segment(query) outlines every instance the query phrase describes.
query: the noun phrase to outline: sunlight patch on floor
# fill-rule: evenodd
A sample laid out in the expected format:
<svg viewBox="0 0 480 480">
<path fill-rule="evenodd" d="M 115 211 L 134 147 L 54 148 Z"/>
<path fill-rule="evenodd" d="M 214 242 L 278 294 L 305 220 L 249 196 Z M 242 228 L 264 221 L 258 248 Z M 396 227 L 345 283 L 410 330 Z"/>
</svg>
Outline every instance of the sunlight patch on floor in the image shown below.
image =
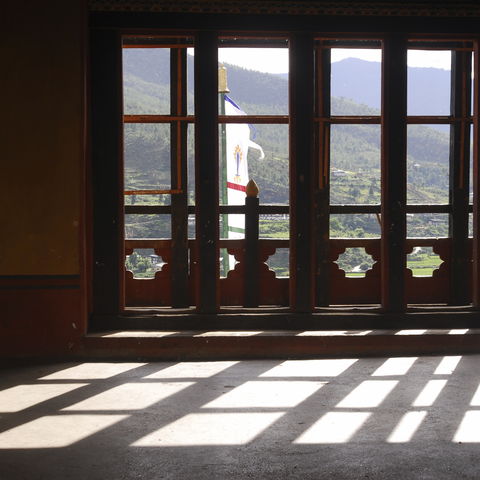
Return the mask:
<svg viewBox="0 0 480 480">
<path fill-rule="evenodd" d="M 85 363 L 65 369 L 43 377 L 39 380 L 73 380 L 96 379 L 106 379 L 146 365 L 146 363 L 113 363 Z"/>
<path fill-rule="evenodd" d="M 265 332 L 261 331 L 211 331 L 207 332 L 203 332 L 193 335 L 193 337 L 222 337 L 226 336 L 231 337 L 245 337 L 256 336 Z"/>
<path fill-rule="evenodd" d="M 359 330 L 361 331 L 343 330 L 339 331 L 327 330 L 314 331 L 308 330 L 310 331 L 304 331 L 297 334 L 297 336 L 350 336 L 365 336 L 371 334 L 373 330 Z"/>
<path fill-rule="evenodd" d="M 126 383 L 101 393 L 88 398 L 63 409 L 66 411 L 105 411 L 128 410 L 138 410 L 146 408 L 179 392 L 185 388 L 193 384 L 192 382 L 172 382 L 168 383 Z"/>
<path fill-rule="evenodd" d="M 260 375 L 260 377 L 335 377 L 341 374 L 359 360 L 357 359 L 318 359 L 314 360 L 296 360 L 286 361 L 275 367 Z"/>
<path fill-rule="evenodd" d="M 216 362 L 183 362 L 170 366 L 150 375 L 143 377 L 148 379 L 163 378 L 207 378 L 216 375 L 225 370 L 235 365 L 240 362 L 234 361 L 218 361 Z"/>
<path fill-rule="evenodd" d="M 386 441 L 389 443 L 405 443 L 411 441 L 415 433 L 418 429 L 425 417 L 427 412 L 425 411 L 415 411 L 413 412 L 408 412 L 404 415 L 391 434 Z"/>
<path fill-rule="evenodd" d="M 361 427 L 372 414 L 369 412 L 328 412 L 319 420 L 294 441 L 295 444 L 315 444 L 344 443 L 350 441 L 353 436 Z"/>
<path fill-rule="evenodd" d="M 476 411 L 467 411 L 464 416 L 455 434 L 453 441 L 461 443 L 480 443 L 480 411 L 474 410 Z"/>
<path fill-rule="evenodd" d="M 337 405 L 338 408 L 367 408 L 378 407 L 395 387 L 399 382 L 395 380 L 369 380 L 364 381 L 353 390 L 341 401 Z"/>
<path fill-rule="evenodd" d="M 48 448 L 59 448 L 66 447 L 93 435 L 98 432 L 115 424 L 128 417 L 125 415 L 59 415 L 55 416 L 44 416 L 6 431 L 0 433 L 0 449 L 25 449 Z"/>
<path fill-rule="evenodd" d="M 405 375 L 418 358 L 419 357 L 400 357 L 398 358 L 390 358 L 385 361 L 371 376 L 384 376 Z"/>
<path fill-rule="evenodd" d="M 11 413 L 20 411 L 51 399 L 87 385 L 87 383 L 76 383 L 74 384 L 47 384 L 25 385 L 20 385 L 0 391 L 0 412 Z"/>
<path fill-rule="evenodd" d="M 470 403 L 471 406 L 480 406 L 480 385 L 479 385 Z"/>
<path fill-rule="evenodd" d="M 246 408 L 250 407 L 288 408 L 295 407 L 322 387 L 326 382 L 302 381 L 248 381 L 242 385 L 224 394 L 203 406 L 203 408 Z"/>
<path fill-rule="evenodd" d="M 453 329 L 449 331 L 450 336 L 451 335 L 464 335 L 468 333 L 469 329 Z"/>
<path fill-rule="evenodd" d="M 447 380 L 429 380 L 412 404 L 415 407 L 425 407 L 432 406 L 436 400 L 447 383 Z"/>
<path fill-rule="evenodd" d="M 155 338 L 160 338 L 178 335 L 180 335 L 185 332 L 179 331 L 156 331 L 150 330 L 146 331 L 128 330 L 126 331 L 119 331 L 111 333 L 92 334 L 91 336 L 103 338 L 130 338 L 134 337 Z"/>
<path fill-rule="evenodd" d="M 269 412 L 265 413 L 195 413 L 189 414 L 170 424 L 134 442 L 131 446 L 142 447 L 171 447 L 194 446 L 229 445 L 243 445 L 252 441 L 267 428 L 282 416 L 285 412 Z"/>
<path fill-rule="evenodd" d="M 428 331 L 425 329 L 412 329 L 408 330 L 402 330 L 398 332 L 395 333 L 395 335 L 401 335 L 399 336 L 408 335 L 422 335 L 426 333 Z"/>
<path fill-rule="evenodd" d="M 460 356 L 444 356 L 441 361 L 437 367 L 434 373 L 436 375 L 448 375 L 452 374 L 455 370 L 462 357 Z"/>
</svg>

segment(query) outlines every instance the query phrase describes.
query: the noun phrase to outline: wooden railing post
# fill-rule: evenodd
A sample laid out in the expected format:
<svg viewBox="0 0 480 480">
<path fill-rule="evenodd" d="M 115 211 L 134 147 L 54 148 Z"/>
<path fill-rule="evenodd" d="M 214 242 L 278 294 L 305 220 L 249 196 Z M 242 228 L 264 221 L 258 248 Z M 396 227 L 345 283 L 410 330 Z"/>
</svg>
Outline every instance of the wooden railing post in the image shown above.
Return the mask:
<svg viewBox="0 0 480 480">
<path fill-rule="evenodd" d="M 245 207 L 245 253 L 244 262 L 245 266 L 244 285 L 244 307 L 257 307 L 259 302 L 259 225 L 259 201 L 258 194 L 259 190 L 257 184 L 251 179 L 247 185 L 246 190 Z"/>
</svg>

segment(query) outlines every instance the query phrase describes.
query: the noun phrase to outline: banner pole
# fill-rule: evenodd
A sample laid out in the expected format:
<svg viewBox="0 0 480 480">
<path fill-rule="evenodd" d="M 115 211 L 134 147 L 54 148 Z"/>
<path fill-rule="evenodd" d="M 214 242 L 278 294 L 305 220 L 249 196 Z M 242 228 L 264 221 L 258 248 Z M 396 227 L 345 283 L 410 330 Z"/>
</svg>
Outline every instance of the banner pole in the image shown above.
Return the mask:
<svg viewBox="0 0 480 480">
<path fill-rule="evenodd" d="M 220 158 L 220 175 L 221 183 L 220 188 L 222 205 L 228 205 L 227 180 L 227 173 L 226 130 L 226 124 L 222 123 L 220 127 L 221 153 Z M 225 115 L 225 94 L 229 92 L 227 84 L 227 71 L 224 66 L 220 66 L 218 73 L 219 100 L 220 106 L 220 115 Z M 226 277 L 229 270 L 229 254 L 225 248 L 221 256 L 221 265 L 223 269 L 224 276 Z M 228 214 L 222 214 L 221 217 L 222 223 L 221 234 L 221 238 L 228 238 Z"/>
</svg>

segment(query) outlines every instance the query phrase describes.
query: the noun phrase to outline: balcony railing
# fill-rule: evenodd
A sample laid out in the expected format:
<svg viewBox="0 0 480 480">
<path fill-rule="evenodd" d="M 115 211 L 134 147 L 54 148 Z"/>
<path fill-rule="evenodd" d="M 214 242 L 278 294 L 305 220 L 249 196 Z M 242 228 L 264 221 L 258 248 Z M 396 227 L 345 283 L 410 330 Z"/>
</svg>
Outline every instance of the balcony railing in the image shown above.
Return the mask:
<svg viewBox="0 0 480 480">
<path fill-rule="evenodd" d="M 235 213 L 245 213 L 245 239 L 221 239 L 217 242 L 219 250 L 224 249 L 235 258 L 235 266 L 219 280 L 219 306 L 256 307 L 279 306 L 286 307 L 290 305 L 290 276 L 279 276 L 268 264 L 268 260 L 280 249 L 290 249 L 290 239 L 267 239 L 259 237 L 259 214 L 264 212 L 266 206 L 259 206 L 257 196 L 247 196 L 245 206 L 234 207 Z M 318 287 L 327 290 L 328 305 L 378 305 L 382 304 L 381 253 L 381 238 L 336 238 L 328 240 L 330 273 L 327 284 Z M 448 238 L 407 238 L 405 244 L 405 262 L 404 277 L 407 304 L 450 304 L 451 298 L 452 239 Z M 172 307 L 172 289 L 171 274 L 174 267 L 171 263 L 172 239 L 126 239 L 125 244 L 126 256 L 139 249 L 151 249 L 161 261 L 152 278 L 135 278 L 131 271 L 125 271 L 125 303 L 127 307 Z M 422 248 L 429 248 L 438 256 L 439 266 L 429 275 L 416 275 L 407 265 L 407 255 Z M 361 247 L 372 261 L 357 272 L 346 271 L 341 267 L 339 259 L 347 250 Z M 188 242 L 189 271 L 188 296 L 191 306 L 195 306 L 195 282 L 197 277 L 198 255 L 197 241 L 191 238 Z M 275 207 L 275 213 L 288 213 L 288 207 Z M 472 255 L 472 244 L 469 240 L 468 256 L 470 266 Z M 470 281 L 466 300 L 471 301 Z M 471 267 L 465 273 L 466 277 L 472 278 Z M 221 212 L 229 211 L 232 207 L 222 207 Z M 272 207 L 266 207 L 269 212 Z"/>
</svg>

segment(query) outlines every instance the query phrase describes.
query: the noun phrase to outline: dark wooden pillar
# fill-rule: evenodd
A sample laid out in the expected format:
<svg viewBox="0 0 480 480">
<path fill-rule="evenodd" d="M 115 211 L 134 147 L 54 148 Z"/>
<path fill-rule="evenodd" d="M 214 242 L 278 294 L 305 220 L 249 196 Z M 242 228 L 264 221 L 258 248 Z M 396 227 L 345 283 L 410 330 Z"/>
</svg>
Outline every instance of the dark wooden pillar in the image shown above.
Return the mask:
<svg viewBox="0 0 480 480">
<path fill-rule="evenodd" d="M 466 304 L 468 300 L 469 286 L 469 279 L 466 273 L 470 270 L 470 256 L 468 250 L 468 215 L 469 191 L 470 124 L 468 118 L 470 113 L 471 95 L 471 52 L 452 52 L 451 84 L 451 113 L 457 120 L 450 128 L 450 190 L 449 195 L 451 207 L 449 226 L 449 233 L 452 240 L 450 280 L 450 303 L 456 305 Z"/>
<path fill-rule="evenodd" d="M 473 188 L 474 192 L 473 217 L 473 304 L 477 309 L 480 308 L 480 224 L 479 220 L 480 210 L 480 148 L 479 144 L 480 140 L 480 90 L 479 86 L 480 72 L 480 38 L 475 42 L 474 59 L 474 124 L 473 159 Z"/>
<path fill-rule="evenodd" d="M 122 74 L 121 39 L 119 34 L 112 30 L 92 30 L 90 40 L 90 50 L 91 100 L 90 105 L 91 131 L 90 129 L 93 209 L 93 309 L 95 315 L 111 315 L 118 314 L 124 306 L 124 273 L 125 267 L 123 197 L 123 163 L 122 96 Z"/>
<path fill-rule="evenodd" d="M 213 313 L 218 310 L 219 300 L 219 250 L 218 246 L 219 222 L 218 137 L 218 71 L 217 38 L 216 34 L 209 32 L 200 32 L 196 35 L 195 44 L 195 153 L 196 163 L 195 174 L 196 196 L 196 250 L 195 254 L 197 263 L 196 274 L 196 304 L 198 313 Z"/>
<path fill-rule="evenodd" d="M 406 144 L 407 84 L 407 52 L 405 39 L 399 35 L 385 38 L 384 43 L 382 85 L 382 150 L 381 154 L 382 178 L 382 205 L 381 209 L 382 231 L 381 249 L 382 297 L 382 307 L 387 311 L 399 312 L 405 310 L 406 306 L 405 297 L 405 280 L 406 258 L 405 250 L 406 226 Z"/>
<path fill-rule="evenodd" d="M 299 312 L 309 312 L 313 310 L 315 301 L 314 288 L 314 268 L 315 264 L 314 255 L 313 220 L 314 209 L 313 204 L 313 184 L 314 176 L 313 168 L 314 134 L 313 123 L 314 97 L 314 51 L 313 36 L 309 34 L 295 34 L 291 36 L 290 49 L 290 155 L 291 202 L 290 273 L 290 294 L 292 310 Z"/>
<path fill-rule="evenodd" d="M 320 121 L 315 130 L 316 149 L 318 156 L 316 163 L 317 167 L 315 173 L 316 182 L 315 195 L 315 237 L 317 269 L 316 274 L 316 297 L 318 306 L 329 306 L 329 283 L 331 267 L 330 262 L 329 247 L 330 213 L 329 209 L 330 201 L 330 122 Z M 315 61 L 316 67 L 316 102 L 316 115 L 322 119 L 330 118 L 331 112 L 331 50 L 317 48 Z"/>
<path fill-rule="evenodd" d="M 171 180 L 172 188 L 181 189 L 181 193 L 173 194 L 171 199 L 172 211 L 171 217 L 172 231 L 171 273 L 172 291 L 172 307 L 176 308 L 189 306 L 188 263 L 188 207 L 187 184 L 187 123 L 178 121 L 171 124 Z M 171 114 L 177 116 L 187 116 L 187 53 L 185 48 L 171 50 L 170 64 L 171 78 L 170 100 L 171 104 Z"/>
</svg>

